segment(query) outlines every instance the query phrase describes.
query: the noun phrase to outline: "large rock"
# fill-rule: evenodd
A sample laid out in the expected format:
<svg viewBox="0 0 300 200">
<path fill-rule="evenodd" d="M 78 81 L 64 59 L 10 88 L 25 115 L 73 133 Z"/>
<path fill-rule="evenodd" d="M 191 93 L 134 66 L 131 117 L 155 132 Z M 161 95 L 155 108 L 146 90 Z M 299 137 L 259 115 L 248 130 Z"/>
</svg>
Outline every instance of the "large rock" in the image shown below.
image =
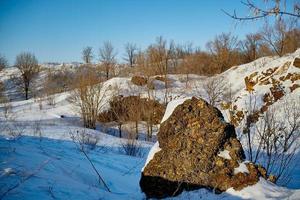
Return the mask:
<svg viewBox="0 0 300 200">
<path fill-rule="evenodd" d="M 298 68 L 300 68 L 300 58 L 297 58 L 297 56 L 294 60 L 293 65 Z"/>
<path fill-rule="evenodd" d="M 264 169 L 248 162 L 244 163 L 245 155 L 242 147 L 239 141 L 236 137 L 235 128 L 230 124 L 225 122 L 223 117 L 220 111 L 201 99 L 192 98 L 177 106 L 170 117 L 162 123 L 158 135 L 158 140 L 161 150 L 157 152 L 144 168 L 140 182 L 140 187 L 147 197 L 163 198 L 164 197 L 178 195 L 184 189 L 189 190 L 203 187 L 211 189 L 217 192 L 221 192 L 226 190 L 231 187 L 235 189 L 239 190 L 246 186 L 254 184 L 258 181 L 260 176 L 266 177 L 266 173 Z"/>
</svg>

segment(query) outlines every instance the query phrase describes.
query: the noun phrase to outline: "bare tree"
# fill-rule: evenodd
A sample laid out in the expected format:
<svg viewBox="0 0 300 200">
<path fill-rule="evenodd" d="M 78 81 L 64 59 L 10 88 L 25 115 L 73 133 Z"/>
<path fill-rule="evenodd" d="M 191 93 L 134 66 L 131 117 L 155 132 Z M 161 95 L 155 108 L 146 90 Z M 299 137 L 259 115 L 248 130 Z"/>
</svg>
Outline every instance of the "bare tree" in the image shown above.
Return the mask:
<svg viewBox="0 0 300 200">
<path fill-rule="evenodd" d="M 259 6 L 255 4 L 252 0 L 246 0 L 240 2 L 250 11 L 250 15 L 248 16 L 239 16 L 237 15 L 235 9 L 233 13 L 234 14 L 229 14 L 229 13 L 223 10 L 224 13 L 232 18 L 236 20 L 243 21 L 259 19 L 267 18 L 273 16 L 277 17 L 278 18 L 282 18 L 283 16 L 287 16 L 296 18 L 300 18 L 300 6 L 299 2 L 295 1 L 292 6 L 293 10 L 286 10 L 291 8 L 286 6 L 287 1 L 285 0 L 277 0 L 273 1 L 269 0 L 265 0 L 263 1 L 266 5 Z"/>
<path fill-rule="evenodd" d="M 135 124 L 135 138 L 138 139 L 139 135 L 139 123 L 141 119 L 142 115 L 142 105 L 141 101 L 140 96 L 137 96 L 133 97 L 133 102 L 129 105 L 128 116 L 129 114 L 129 119 L 133 121 Z"/>
<path fill-rule="evenodd" d="M 0 71 L 1 71 L 6 67 L 8 66 L 8 62 L 6 58 L 2 55 L 0 53 Z"/>
<path fill-rule="evenodd" d="M 293 29 L 288 31 L 287 34 L 287 38 L 286 36 L 287 41 L 286 45 L 287 53 L 294 52 L 300 47 L 300 28 L 293 28 Z"/>
<path fill-rule="evenodd" d="M 5 88 L 4 84 L 1 80 L 0 83 L 0 104 L 5 102 L 6 101 Z"/>
<path fill-rule="evenodd" d="M 119 137 L 122 138 L 122 127 L 125 122 L 126 122 L 127 118 L 127 111 L 126 107 L 122 104 L 122 97 L 120 97 L 119 95 L 114 97 L 113 98 L 110 102 L 110 107 L 113 115 L 114 115 L 113 119 L 114 118 L 118 126 L 119 132 Z"/>
<path fill-rule="evenodd" d="M 87 64 L 90 64 L 94 56 L 93 53 L 92 47 L 87 46 L 87 47 L 84 48 L 82 52 L 82 57 L 83 61 Z"/>
<path fill-rule="evenodd" d="M 116 61 L 115 56 L 116 58 L 116 53 L 114 48 L 110 41 L 105 41 L 99 51 L 100 60 L 102 63 L 105 69 L 106 77 L 107 81 L 109 78 L 109 76 L 115 65 Z"/>
<path fill-rule="evenodd" d="M 155 87 L 153 83 L 151 78 L 154 74 L 153 70 L 150 66 L 150 63 L 146 53 L 140 52 L 137 57 L 137 65 L 146 79 L 147 81 L 147 87 L 146 87 L 148 99 L 147 100 L 147 105 L 142 106 L 142 111 L 146 118 L 147 132 L 147 138 L 149 141 L 152 137 L 153 129 L 154 122 L 153 124 L 155 109 L 154 110 L 155 104 L 154 106 L 155 98 Z"/>
<path fill-rule="evenodd" d="M 245 61 L 246 62 L 250 62 L 257 59 L 259 55 L 259 48 L 261 40 L 261 35 L 259 34 L 247 34 L 245 40 L 241 42 L 242 49 L 244 53 Z"/>
<path fill-rule="evenodd" d="M 149 98 L 143 106 L 142 104 L 142 112 L 146 119 L 147 131 L 147 139 L 149 142 L 152 137 L 153 131 L 153 130 L 155 110 L 155 101 Z"/>
<path fill-rule="evenodd" d="M 250 95 L 248 104 L 249 106 L 245 116 L 245 122 L 243 126 L 243 133 L 246 137 L 247 141 L 247 158 L 251 161 L 260 164 L 265 167 L 268 175 L 275 175 L 273 180 L 282 185 L 286 185 L 292 178 L 291 173 L 297 162 L 295 162 L 295 153 L 299 147 L 298 143 L 300 127 L 300 109 L 299 99 L 293 99 L 286 97 L 281 108 L 269 107 L 268 110 L 262 113 L 256 108 L 256 98 Z"/>
<path fill-rule="evenodd" d="M 251 93 L 249 93 L 248 100 L 246 103 L 246 105 L 248 105 L 247 111 L 245 113 L 243 128 L 242 133 L 246 136 L 248 149 L 247 148 L 248 159 L 253 162 L 257 162 L 256 161 L 258 157 L 259 151 L 260 150 L 256 151 L 256 155 L 254 155 L 254 144 L 253 140 L 254 140 L 253 127 L 257 121 L 259 116 L 258 114 L 258 110 L 257 105 L 256 96 Z"/>
<path fill-rule="evenodd" d="M 296 163 L 295 162 L 295 154 L 298 148 L 299 148 L 299 144 L 296 142 L 299 138 L 300 124 L 300 120 L 299 101 L 289 100 L 284 103 L 283 116 L 280 116 L 279 112 L 273 107 L 268 109 L 258 123 L 256 124 L 257 140 L 259 142 L 256 151 L 258 152 L 256 161 L 262 164 L 266 169 L 268 174 L 274 174 L 278 183 L 282 185 L 285 185 L 292 179 L 291 172 Z"/>
<path fill-rule="evenodd" d="M 175 43 L 172 41 L 168 44 L 166 40 L 161 36 L 156 39 L 156 43 L 152 45 L 148 48 L 148 54 L 150 63 L 155 67 L 159 74 L 161 74 L 164 76 L 165 90 L 165 96 L 164 100 L 166 105 L 168 102 L 168 94 L 169 82 L 167 76 L 169 72 L 169 63 L 172 58 L 172 56 L 174 52 L 175 47 Z"/>
<path fill-rule="evenodd" d="M 126 62 L 127 61 L 130 67 L 133 67 L 135 63 L 136 55 L 137 49 L 138 51 L 136 44 L 130 43 L 126 43 L 125 46 L 126 57 L 124 58 Z"/>
<path fill-rule="evenodd" d="M 294 43 L 295 42 L 290 40 L 292 40 L 291 34 L 289 35 L 294 28 L 296 24 L 296 22 L 292 20 L 290 21 L 286 21 L 282 19 L 283 20 L 277 20 L 273 26 L 268 25 L 270 24 L 266 24 L 262 32 L 261 31 L 262 40 L 267 44 L 268 44 L 273 51 L 276 55 L 281 56 L 285 54 L 285 53 L 289 53 L 295 50 L 295 47 L 291 49 L 288 49 L 290 43 Z M 298 44 L 299 46 L 299 41 Z"/>
<path fill-rule="evenodd" d="M 38 62 L 34 54 L 28 53 L 20 53 L 16 58 L 15 66 L 18 68 L 21 74 L 23 89 L 25 93 L 25 97 L 27 101 L 28 97 L 28 96 L 31 84 L 36 75 L 39 73 L 40 69 Z"/>
<path fill-rule="evenodd" d="M 223 33 L 221 34 L 216 36 L 213 41 L 208 42 L 206 46 L 212 55 L 214 64 L 219 68 L 219 72 L 222 72 L 226 70 L 230 67 L 232 66 L 240 63 L 238 55 L 239 51 L 238 49 L 239 45 L 237 37 L 233 36 L 229 33 Z"/>
<path fill-rule="evenodd" d="M 97 118 L 99 114 L 104 103 L 105 91 L 103 91 L 103 85 L 97 76 L 94 72 L 93 68 L 85 66 L 81 67 L 77 73 L 76 84 L 76 88 L 72 93 L 69 100 L 78 108 L 83 120 L 84 127 L 89 128 L 96 129 L 96 124 Z"/>
<path fill-rule="evenodd" d="M 226 86 L 225 82 L 224 77 L 220 76 L 222 77 L 211 77 L 204 83 L 203 87 L 204 91 L 209 103 L 213 106 L 217 106 L 222 100 L 223 99 L 224 91 L 226 90 Z"/>
<path fill-rule="evenodd" d="M 282 140 L 281 144 L 284 152 L 288 152 L 289 150 L 292 146 L 297 140 L 300 136 L 299 132 L 300 130 L 300 99 L 293 99 L 291 100 L 285 99 L 283 108 L 284 110 L 284 120 L 285 122 L 281 130 L 282 135 L 281 136 Z"/>
</svg>

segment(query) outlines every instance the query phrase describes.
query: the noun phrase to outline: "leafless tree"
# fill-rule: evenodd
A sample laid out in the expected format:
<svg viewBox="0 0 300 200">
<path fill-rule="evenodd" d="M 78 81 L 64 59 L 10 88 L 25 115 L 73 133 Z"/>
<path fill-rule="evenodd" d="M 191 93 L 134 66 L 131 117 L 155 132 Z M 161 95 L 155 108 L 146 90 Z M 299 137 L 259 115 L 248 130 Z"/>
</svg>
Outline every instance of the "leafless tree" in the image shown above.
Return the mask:
<svg viewBox="0 0 300 200">
<path fill-rule="evenodd" d="M 250 12 L 250 16 L 239 16 L 237 15 L 235 9 L 233 13 L 234 14 L 229 14 L 229 13 L 223 10 L 224 13 L 232 18 L 236 20 L 243 21 L 259 19 L 267 18 L 273 16 L 277 18 L 282 18 L 283 16 L 287 16 L 296 18 L 300 18 L 300 6 L 299 2 L 295 1 L 292 6 L 293 10 L 286 10 L 291 8 L 289 7 L 291 6 L 287 6 L 287 1 L 285 0 L 274 0 L 276 1 L 268 0 L 264 0 L 265 5 L 263 6 L 257 5 L 251 0 L 246 0 L 241 2 Z"/>
<path fill-rule="evenodd" d="M 104 103 L 103 99 L 104 99 L 106 91 L 103 91 L 103 85 L 97 76 L 94 72 L 93 68 L 87 67 L 89 66 L 85 66 L 80 68 L 77 74 L 76 82 L 77 82 L 75 90 L 72 93 L 69 99 L 71 103 L 72 103 L 78 108 L 83 120 L 84 127 L 89 128 L 95 129 L 96 127 L 97 116 L 98 116 Z"/>
<path fill-rule="evenodd" d="M 86 64 L 90 64 L 94 56 L 93 54 L 93 50 L 92 47 L 88 46 L 84 48 L 82 52 L 82 58 L 85 63 Z"/>
<path fill-rule="evenodd" d="M 105 41 L 99 51 L 100 60 L 102 63 L 105 69 L 106 77 L 107 81 L 109 78 L 109 76 L 115 65 L 116 61 L 115 56 L 116 58 L 116 53 L 114 48 L 110 41 Z"/>
<path fill-rule="evenodd" d="M 18 68 L 21 74 L 23 89 L 25 93 L 25 97 L 27 101 L 28 97 L 28 96 L 31 85 L 30 85 L 35 77 L 39 73 L 40 69 L 38 62 L 34 54 L 28 53 L 20 53 L 16 58 L 15 66 Z"/>
<path fill-rule="evenodd" d="M 140 96 L 137 96 L 133 102 L 129 106 L 128 114 L 131 121 L 132 120 L 135 124 L 135 139 L 138 139 L 139 135 L 139 123 L 141 119 L 142 113 L 142 104 L 140 100 Z"/>
<path fill-rule="evenodd" d="M 148 49 L 149 63 L 150 61 L 151 65 L 155 67 L 158 73 L 163 75 L 165 80 L 164 79 L 165 87 L 165 98 L 164 100 L 166 105 L 168 102 L 168 95 L 169 83 L 167 75 L 168 75 L 169 71 L 169 63 L 172 58 L 172 55 L 174 55 L 175 43 L 172 41 L 168 44 L 166 40 L 161 36 L 156 39 L 156 43 L 150 46 Z"/>
<path fill-rule="evenodd" d="M 113 118 L 115 119 L 118 126 L 119 132 L 119 137 L 122 138 L 122 127 L 125 122 L 127 117 L 126 114 L 127 110 L 126 108 L 122 103 L 120 96 L 115 96 L 111 102 L 110 100 L 110 106 L 112 113 L 114 116 Z"/>
<path fill-rule="evenodd" d="M 8 66 L 8 62 L 6 58 L 2 55 L 0 53 L 0 71 L 1 71 L 6 67 Z"/>
<path fill-rule="evenodd" d="M 278 183 L 282 185 L 286 185 L 292 178 L 291 173 L 292 169 L 296 166 L 295 159 L 295 153 L 299 147 L 298 138 L 299 140 L 300 123 L 299 98 L 298 101 L 290 100 L 284 104 L 283 115 L 284 116 L 280 116 L 279 112 L 274 107 L 270 108 L 265 112 L 263 116 L 257 124 L 256 127 L 258 146 L 256 150 L 258 152 L 256 161 L 262 164 L 266 169 L 268 174 L 274 174 Z"/>
<path fill-rule="evenodd" d="M 129 66 L 132 67 L 134 66 L 136 57 L 136 53 L 138 49 L 136 45 L 137 44 L 130 43 L 126 43 L 125 46 L 126 57 L 123 59 L 128 62 Z"/>
<path fill-rule="evenodd" d="M 225 78 L 221 76 L 219 77 L 211 77 L 204 83 L 203 87 L 204 91 L 209 103 L 214 106 L 216 106 L 222 101 L 224 94 L 225 89 L 226 91 L 226 84 L 224 79 Z"/>
<path fill-rule="evenodd" d="M 261 40 L 261 38 L 262 38 L 260 34 L 247 34 L 245 40 L 241 42 L 242 50 L 244 53 L 245 58 L 245 62 L 250 62 L 257 59 L 259 55 L 259 48 Z"/>
<path fill-rule="evenodd" d="M 219 72 L 222 72 L 232 66 L 240 63 L 238 55 L 239 51 L 238 49 L 239 45 L 237 37 L 233 36 L 229 33 L 223 33 L 221 34 L 216 36 L 213 41 L 208 42 L 206 46 L 212 55 L 214 64 L 219 68 Z"/>
<path fill-rule="evenodd" d="M 289 150 L 292 146 L 297 140 L 300 136 L 299 132 L 300 130 L 300 99 L 293 99 L 291 100 L 285 99 L 283 108 L 284 110 L 284 119 L 285 123 L 281 126 L 283 126 L 281 130 L 282 135 L 281 136 L 282 140 L 281 144 L 283 148 L 283 152 L 288 152 Z"/>
<path fill-rule="evenodd" d="M 259 151 L 256 151 L 256 155 L 254 155 L 254 141 L 253 143 L 254 138 L 253 127 L 257 121 L 259 116 L 258 117 L 258 112 L 256 96 L 251 93 L 250 92 L 248 97 L 249 97 L 246 103 L 246 105 L 248 105 L 246 112 L 245 111 L 244 124 L 241 126 L 243 127 L 242 134 L 246 136 L 247 142 L 247 148 L 248 146 L 247 152 L 249 160 L 255 163 L 258 157 Z"/>
<path fill-rule="evenodd" d="M 7 99 L 6 95 L 5 94 L 5 87 L 3 82 L 1 80 L 0 83 L 0 104 L 5 102 Z"/>
<path fill-rule="evenodd" d="M 294 41 L 291 41 L 292 37 L 289 37 L 289 33 L 293 30 L 296 24 L 296 22 L 292 20 L 292 21 L 283 20 L 279 20 L 275 22 L 274 26 L 270 26 L 269 24 L 265 24 L 265 26 L 262 32 L 261 31 L 262 40 L 267 44 L 268 44 L 275 54 L 279 56 L 283 56 L 285 53 L 289 53 L 296 49 L 295 48 L 291 49 L 288 49 L 289 45 L 289 43 L 294 43 Z"/>
<path fill-rule="evenodd" d="M 147 81 L 147 87 L 146 87 L 148 99 L 147 102 L 147 106 L 142 106 L 142 111 L 146 118 L 147 130 L 147 138 L 149 141 L 152 137 L 153 129 L 153 121 L 155 109 L 154 108 L 154 102 L 156 97 L 155 96 L 156 90 L 151 78 L 155 73 L 154 73 L 148 58 L 146 53 L 140 52 L 137 57 L 137 65 L 146 79 Z"/>
<path fill-rule="evenodd" d="M 142 110 L 143 114 L 144 115 L 146 119 L 147 131 L 147 139 L 149 142 L 152 138 L 153 134 L 153 127 L 155 123 L 154 121 L 156 109 L 155 111 L 155 100 L 149 99 L 147 99 L 147 104 L 142 106 Z"/>
<path fill-rule="evenodd" d="M 287 39 L 286 48 L 286 53 L 288 53 L 295 52 L 300 46 L 300 28 L 295 28 L 297 27 L 293 28 L 287 32 L 287 34 L 286 41 Z"/>
</svg>

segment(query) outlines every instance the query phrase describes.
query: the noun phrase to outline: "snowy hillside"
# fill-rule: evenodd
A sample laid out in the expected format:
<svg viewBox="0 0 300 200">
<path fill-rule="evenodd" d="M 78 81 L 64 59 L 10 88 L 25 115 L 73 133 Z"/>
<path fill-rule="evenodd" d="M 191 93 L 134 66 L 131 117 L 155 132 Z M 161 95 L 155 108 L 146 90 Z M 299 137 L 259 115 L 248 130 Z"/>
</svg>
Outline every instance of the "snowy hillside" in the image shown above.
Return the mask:
<svg viewBox="0 0 300 200">
<path fill-rule="evenodd" d="M 154 142 L 139 140 L 140 154 L 136 157 L 126 155 L 123 148 L 127 140 L 108 133 L 108 128 L 115 129 L 115 127 L 104 128 L 100 123 L 95 130 L 82 128 L 82 122 L 78 114 L 68 100 L 71 92 L 64 92 L 53 95 L 55 105 L 48 105 L 46 101 L 39 102 L 37 99 L 23 100 L 13 98 L 10 111 L 5 113 L 6 105 L 0 103 L 0 199 L 145 199 L 144 194 L 140 191 L 139 184 L 140 174 L 150 149 Z M 223 76 L 232 91 L 233 105 L 236 105 L 236 114 L 239 110 L 244 113 L 249 108 L 249 96 L 255 96 L 257 109 L 262 109 L 262 106 L 275 107 L 280 115 L 284 113 L 282 106 L 287 98 L 300 102 L 300 68 L 293 66 L 294 57 L 300 57 L 300 48 L 295 53 L 281 57 L 270 57 L 262 58 L 250 63 L 233 67 L 217 77 Z M 300 168 L 297 164 L 292 173 L 294 177 L 286 187 L 280 187 L 264 180 L 240 191 L 229 190 L 219 195 L 205 189 L 183 193 L 174 199 L 300 199 Z M 174 108 L 185 99 L 195 96 L 208 99 L 203 89 L 205 83 L 209 78 L 191 74 L 187 83 L 184 75 L 168 75 L 171 85 L 168 89 L 168 98 L 170 102 L 163 121 L 171 115 Z M 131 77 L 121 78 L 117 77 L 106 81 L 102 90 L 106 91 L 103 109 L 109 109 L 108 103 L 116 92 L 124 96 L 137 95 L 148 97 L 147 87 L 134 85 L 131 81 Z M 112 192 L 107 192 L 103 186 L 98 181 L 97 176 L 88 161 L 71 140 L 71 133 L 80 132 L 90 135 L 98 141 L 95 149 L 88 151 L 89 156 L 103 177 Z M 4 82 L 7 89 L 6 93 L 10 98 L 19 95 L 12 86 L 11 77 L 18 74 L 17 68 L 9 68 L 0 72 L 0 81 Z M 164 81 L 154 80 L 155 91 L 151 96 L 163 103 L 165 95 Z M 277 100 L 273 95 L 269 103 L 265 101 L 267 94 L 272 95 L 273 88 L 279 89 L 281 96 Z M 229 109 L 219 106 L 226 120 L 229 120 Z M 296 151 L 295 163 L 300 160 L 300 152 Z M 241 134 L 241 127 L 237 125 L 237 134 Z M 241 138 L 244 150 L 246 147 L 245 141 Z M 250 83 L 247 87 L 245 83 L 246 79 Z M 296 143 L 300 144 L 299 137 Z M 42 80 L 43 74 L 38 78 Z"/>
</svg>

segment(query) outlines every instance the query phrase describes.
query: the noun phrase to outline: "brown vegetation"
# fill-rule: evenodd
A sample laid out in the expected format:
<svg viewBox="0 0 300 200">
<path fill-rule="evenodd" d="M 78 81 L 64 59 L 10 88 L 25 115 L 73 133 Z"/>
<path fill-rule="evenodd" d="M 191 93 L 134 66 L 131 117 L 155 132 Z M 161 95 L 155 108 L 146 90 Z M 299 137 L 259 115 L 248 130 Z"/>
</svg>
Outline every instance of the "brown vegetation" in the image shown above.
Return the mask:
<svg viewBox="0 0 300 200">
<path fill-rule="evenodd" d="M 69 101 L 74 105 L 76 109 L 79 108 L 78 112 L 79 112 L 83 120 L 84 127 L 89 128 L 96 129 L 96 123 L 98 115 L 100 112 L 103 105 L 103 100 L 105 96 L 105 91 L 102 90 L 102 85 L 101 81 L 95 73 L 93 68 L 85 65 L 82 65 L 78 70 L 76 74 L 76 82 L 74 86 L 76 88 L 72 92 Z"/>
<path fill-rule="evenodd" d="M 126 97 L 120 96 L 115 96 L 110 102 L 110 110 L 103 112 L 98 115 L 98 121 L 103 122 L 113 122 L 111 121 L 117 122 L 119 130 L 119 136 L 122 137 L 122 125 L 126 122 L 131 121 L 135 123 L 135 136 L 138 137 L 138 125 L 139 121 L 147 121 L 147 129 L 148 127 L 147 134 L 149 140 L 152 136 L 152 129 L 154 124 L 159 124 L 163 116 L 165 110 L 165 106 L 164 106 L 157 101 L 146 98 L 141 98 L 138 96 L 130 96 Z"/>
<path fill-rule="evenodd" d="M 146 78 L 139 76 L 134 76 L 131 78 L 131 82 L 136 85 L 141 86 L 142 86 L 146 85 L 148 81 L 147 80 Z"/>
</svg>

